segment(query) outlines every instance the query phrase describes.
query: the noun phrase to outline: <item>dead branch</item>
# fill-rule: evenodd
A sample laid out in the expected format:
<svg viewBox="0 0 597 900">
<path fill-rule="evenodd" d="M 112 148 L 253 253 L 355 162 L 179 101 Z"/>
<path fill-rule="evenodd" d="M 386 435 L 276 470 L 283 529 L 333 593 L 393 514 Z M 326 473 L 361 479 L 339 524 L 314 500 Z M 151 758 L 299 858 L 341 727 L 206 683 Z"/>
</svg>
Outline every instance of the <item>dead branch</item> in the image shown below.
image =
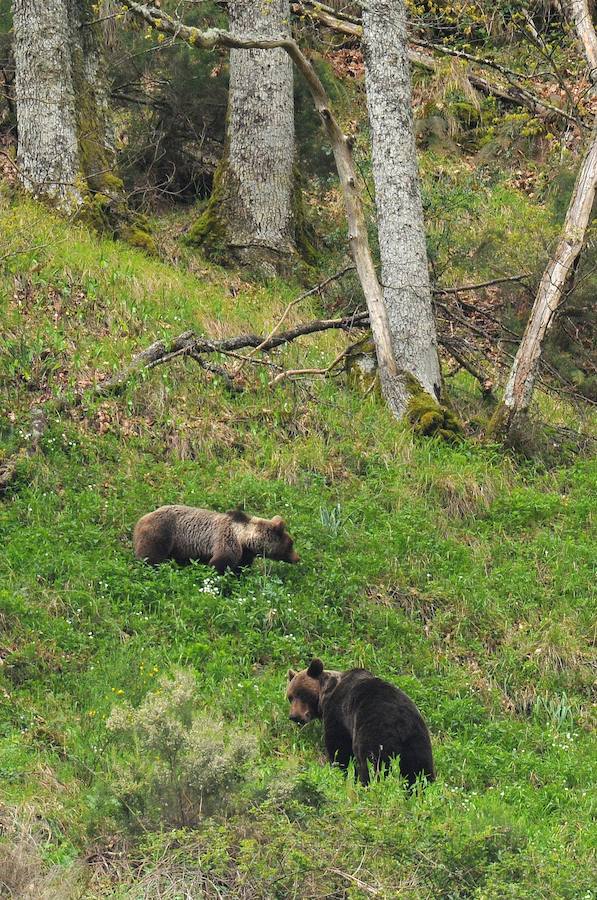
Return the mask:
<svg viewBox="0 0 597 900">
<path fill-rule="evenodd" d="M 338 280 L 342 277 L 349 271 L 354 271 L 355 265 L 348 265 L 333 275 L 328 277 L 314 287 L 306 291 L 290 302 L 287 306 L 282 315 L 264 340 L 264 344 L 274 336 L 286 319 L 290 311 L 297 305 L 305 299 L 318 293 L 321 294 L 325 287 L 332 282 Z M 245 361 L 248 361 L 257 352 L 263 349 L 262 345 L 252 349 Z M 233 374 L 236 375 L 241 370 L 243 363 L 241 363 Z"/>
<path fill-rule="evenodd" d="M 270 386 L 273 386 L 286 378 L 305 375 L 328 375 L 350 352 L 355 347 L 355 343 L 343 349 L 326 368 L 315 368 L 295 369 L 285 370 L 281 372 L 270 381 Z"/>
<path fill-rule="evenodd" d="M 158 340 L 144 350 L 134 356 L 127 367 L 96 387 L 95 393 L 101 396 L 112 392 L 116 392 L 125 385 L 131 375 L 138 370 L 145 368 L 149 368 L 168 353 L 171 355 L 178 355 L 177 350 L 182 349 L 177 347 L 168 351 L 165 344 L 162 340 Z M 185 335 L 181 335 L 177 340 L 183 339 Z M 184 333 L 190 337 L 191 332 Z"/>
</svg>

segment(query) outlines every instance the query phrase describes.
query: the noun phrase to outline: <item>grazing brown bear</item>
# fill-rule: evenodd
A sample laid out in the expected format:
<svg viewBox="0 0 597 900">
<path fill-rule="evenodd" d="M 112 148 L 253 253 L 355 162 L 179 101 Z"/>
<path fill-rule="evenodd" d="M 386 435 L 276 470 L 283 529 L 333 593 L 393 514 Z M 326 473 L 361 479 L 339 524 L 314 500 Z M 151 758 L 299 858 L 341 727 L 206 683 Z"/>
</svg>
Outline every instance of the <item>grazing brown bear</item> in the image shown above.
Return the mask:
<svg viewBox="0 0 597 900">
<path fill-rule="evenodd" d="M 315 658 L 306 670 L 298 672 L 289 669 L 287 695 L 290 705 L 290 719 L 301 726 L 315 718 L 323 718 L 325 745 L 330 762 L 346 769 L 352 756 L 356 759 L 357 773 L 364 786 L 369 783 L 369 763 L 376 773 L 386 770 L 392 757 L 399 756 L 400 772 L 412 787 L 418 775 L 425 775 L 428 781 L 433 781 L 435 777 L 430 736 L 426 725 L 418 709 L 409 697 L 391 684 L 380 679 L 363 669 L 353 669 L 345 672 L 325 671 L 321 660 Z"/>
<path fill-rule="evenodd" d="M 282 519 L 278 515 L 270 520 L 247 515 L 239 510 L 221 513 L 199 508 L 169 504 L 143 516 L 137 523 L 134 530 L 133 543 L 136 557 L 154 565 L 170 559 L 183 563 L 195 560 L 213 565 L 220 575 L 229 567 L 237 574 L 243 567 L 251 565 L 256 556 L 265 556 L 270 559 L 293 563 L 299 562 L 300 558 L 293 548 L 293 542 Z"/>
</svg>

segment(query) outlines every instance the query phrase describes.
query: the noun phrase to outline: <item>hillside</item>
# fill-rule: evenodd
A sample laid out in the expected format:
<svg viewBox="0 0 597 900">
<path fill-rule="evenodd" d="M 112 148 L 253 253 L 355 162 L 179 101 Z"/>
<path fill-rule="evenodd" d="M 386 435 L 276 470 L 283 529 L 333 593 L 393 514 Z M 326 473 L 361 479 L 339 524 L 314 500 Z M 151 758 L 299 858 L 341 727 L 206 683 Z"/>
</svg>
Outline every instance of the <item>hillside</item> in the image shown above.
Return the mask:
<svg viewBox="0 0 597 900">
<path fill-rule="evenodd" d="M 178 268 L 54 218 L 34 203 L 3 199 L 0 210 L 4 258 L 1 271 L 0 462 L 25 448 L 31 406 L 44 403 L 51 413 L 38 453 L 19 455 L 16 476 L 0 500 L 0 703 L 1 895 L 42 898 L 315 897 L 590 898 L 594 896 L 594 759 L 590 699 L 594 678 L 594 463 L 580 454 L 548 467 L 505 454 L 499 447 L 466 440 L 454 446 L 418 439 L 392 421 L 374 392 L 365 397 L 339 381 L 272 388 L 251 370 L 244 393 L 233 394 L 189 359 L 178 359 L 130 380 L 121 396 L 86 399 L 62 415 L 51 411 L 51 398 L 71 396 L 118 369 L 153 340 L 194 328 L 213 336 L 268 330 L 300 289 L 278 281 L 259 287 L 192 257 Z M 361 664 L 400 685 L 422 709 L 432 732 L 438 779 L 421 793 L 408 797 L 395 776 L 366 790 L 323 763 L 321 729 L 317 722 L 300 731 L 287 719 L 286 670 L 303 665 L 314 654 L 338 670 Z M 284 516 L 303 560 L 297 567 L 259 561 L 239 578 L 217 578 L 203 566 L 149 568 L 133 560 L 130 534 L 139 515 L 168 501 Z M 339 338 L 320 335 L 284 350 L 284 363 L 327 358 Z M 544 398 L 543 414 L 577 428 L 577 412 Z M 457 403 L 472 405 L 475 386 L 460 375 L 453 387 Z M 313 297 L 291 312 L 290 324 L 320 311 Z M 190 711 L 200 722 L 188 737 Z"/>
</svg>

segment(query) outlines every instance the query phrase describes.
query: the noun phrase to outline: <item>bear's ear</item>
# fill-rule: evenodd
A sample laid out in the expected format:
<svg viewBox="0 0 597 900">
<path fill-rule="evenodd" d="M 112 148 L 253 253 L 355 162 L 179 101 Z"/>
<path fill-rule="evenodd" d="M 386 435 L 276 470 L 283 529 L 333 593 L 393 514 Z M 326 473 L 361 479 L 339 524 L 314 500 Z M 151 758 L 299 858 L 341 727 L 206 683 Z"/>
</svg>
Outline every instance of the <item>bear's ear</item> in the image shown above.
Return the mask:
<svg viewBox="0 0 597 900">
<path fill-rule="evenodd" d="M 289 682 L 293 680 L 293 679 L 296 675 L 297 674 L 295 670 L 291 669 L 289 669 L 288 672 L 288 680 Z"/>
<path fill-rule="evenodd" d="M 277 531 L 283 532 L 286 526 L 284 521 L 281 517 L 277 515 L 272 518 L 271 523 Z"/>
<path fill-rule="evenodd" d="M 323 662 L 319 659 L 315 658 L 311 662 L 307 670 L 307 675 L 313 678 L 319 678 L 324 670 L 324 666 Z"/>
</svg>

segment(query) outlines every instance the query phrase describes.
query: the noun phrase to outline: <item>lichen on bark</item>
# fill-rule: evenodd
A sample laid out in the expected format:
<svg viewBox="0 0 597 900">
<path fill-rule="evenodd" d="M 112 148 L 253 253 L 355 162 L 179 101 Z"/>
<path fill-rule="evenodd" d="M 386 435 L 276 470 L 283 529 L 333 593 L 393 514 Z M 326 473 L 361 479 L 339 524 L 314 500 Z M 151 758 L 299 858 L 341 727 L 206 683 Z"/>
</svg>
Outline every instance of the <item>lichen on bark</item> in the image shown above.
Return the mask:
<svg viewBox="0 0 597 900">
<path fill-rule="evenodd" d="M 124 185 L 116 170 L 116 157 L 100 24 L 94 23 L 95 13 L 91 0 L 14 0 L 15 59 L 17 84 L 18 156 L 23 186 L 37 197 L 50 201 L 69 214 L 76 214 L 99 230 L 126 239 L 152 252 L 156 249 L 147 220 L 129 208 L 125 195 Z"/>
<path fill-rule="evenodd" d="M 189 233 L 188 240 L 201 246 L 208 257 L 219 263 L 233 262 L 272 272 L 287 270 L 295 251 L 294 162 L 294 107 L 292 62 L 284 50 L 234 49 L 230 53 L 230 82 L 226 145 L 223 159 L 216 175 L 212 197 Z M 234 33 L 268 38 L 288 35 L 290 12 L 288 0 L 236 0 L 229 4 L 230 26 Z"/>
</svg>

